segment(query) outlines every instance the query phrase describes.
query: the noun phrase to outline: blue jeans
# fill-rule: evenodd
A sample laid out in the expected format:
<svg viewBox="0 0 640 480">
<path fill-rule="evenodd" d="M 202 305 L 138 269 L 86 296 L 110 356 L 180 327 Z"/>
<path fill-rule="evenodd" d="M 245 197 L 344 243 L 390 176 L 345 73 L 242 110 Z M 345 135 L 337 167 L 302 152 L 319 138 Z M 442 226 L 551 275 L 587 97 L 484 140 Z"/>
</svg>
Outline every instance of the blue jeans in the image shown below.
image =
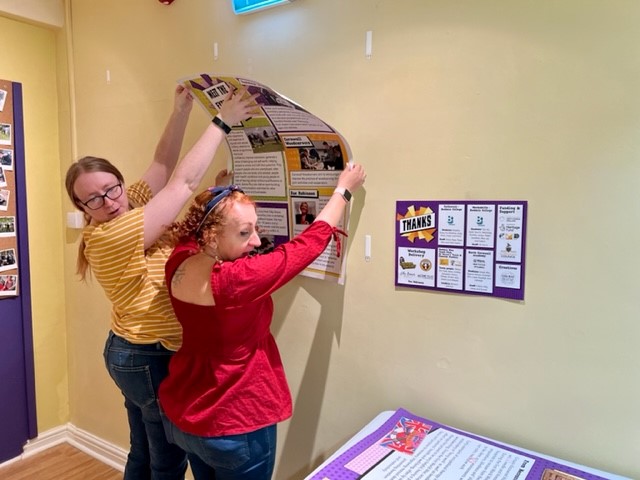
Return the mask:
<svg viewBox="0 0 640 480">
<path fill-rule="evenodd" d="M 186 452 L 167 441 L 160 413 L 157 393 L 159 385 L 168 373 L 168 365 L 173 352 L 165 348 L 160 343 L 145 345 L 132 343 L 110 332 L 105 344 L 104 357 L 108 372 L 124 396 L 130 430 L 130 448 L 125 469 L 124 480 L 184 480 L 187 464 Z"/>
<path fill-rule="evenodd" d="M 162 415 L 168 439 L 181 447 L 187 452 L 192 472 L 195 480 L 268 480 L 272 477 L 275 461 L 277 429 L 275 424 L 249 433 L 216 437 L 203 437 L 192 435 L 182 431 L 163 415 Z"/>
</svg>

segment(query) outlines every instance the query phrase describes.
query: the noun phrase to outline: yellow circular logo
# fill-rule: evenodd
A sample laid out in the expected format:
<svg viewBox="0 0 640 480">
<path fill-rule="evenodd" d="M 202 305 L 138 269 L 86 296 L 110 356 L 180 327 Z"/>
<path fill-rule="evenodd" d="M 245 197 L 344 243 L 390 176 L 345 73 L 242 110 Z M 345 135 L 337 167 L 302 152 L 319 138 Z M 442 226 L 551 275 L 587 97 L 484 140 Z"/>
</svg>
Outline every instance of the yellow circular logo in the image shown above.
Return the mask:
<svg viewBox="0 0 640 480">
<path fill-rule="evenodd" d="M 427 272 L 427 271 L 431 270 L 432 266 L 432 262 L 428 259 L 425 258 L 420 261 L 420 267 L 423 271 Z"/>
</svg>

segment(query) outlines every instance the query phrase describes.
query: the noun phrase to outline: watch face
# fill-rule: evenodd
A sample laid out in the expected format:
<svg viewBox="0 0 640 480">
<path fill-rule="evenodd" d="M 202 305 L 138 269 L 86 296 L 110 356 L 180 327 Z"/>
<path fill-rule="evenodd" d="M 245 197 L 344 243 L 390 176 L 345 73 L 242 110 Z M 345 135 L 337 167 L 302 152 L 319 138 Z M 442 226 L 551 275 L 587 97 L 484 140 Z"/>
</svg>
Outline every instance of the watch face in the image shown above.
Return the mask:
<svg viewBox="0 0 640 480">
<path fill-rule="evenodd" d="M 345 189 L 343 194 L 346 200 L 349 201 L 351 200 L 352 194 L 348 191 L 350 190 Z"/>
</svg>

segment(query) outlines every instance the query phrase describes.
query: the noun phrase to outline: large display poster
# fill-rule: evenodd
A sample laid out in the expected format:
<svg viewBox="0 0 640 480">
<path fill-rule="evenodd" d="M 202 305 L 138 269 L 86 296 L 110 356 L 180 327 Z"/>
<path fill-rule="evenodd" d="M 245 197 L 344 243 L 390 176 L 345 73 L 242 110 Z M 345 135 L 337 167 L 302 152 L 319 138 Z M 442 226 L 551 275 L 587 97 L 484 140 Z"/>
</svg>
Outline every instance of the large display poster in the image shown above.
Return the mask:
<svg viewBox="0 0 640 480">
<path fill-rule="evenodd" d="M 245 86 L 250 94 L 257 94 L 256 103 L 260 113 L 233 127 L 226 140 L 231 154 L 231 168 L 234 172 L 234 182 L 256 201 L 262 242 L 261 251 L 268 251 L 303 231 L 314 219 L 332 195 L 340 174 L 351 159 L 351 151 L 345 139 L 332 127 L 296 103 L 266 86 L 250 79 L 235 76 L 208 74 L 204 73 L 184 78 L 178 81 L 189 89 L 198 103 L 214 118 L 224 98 L 229 91 Z M 344 283 L 344 270 L 346 263 L 346 249 L 341 249 L 341 257 L 337 256 L 336 240 L 332 240 L 322 255 L 303 271 L 302 275 Z M 349 209 L 347 205 L 339 229 L 348 231 Z"/>
<path fill-rule="evenodd" d="M 14 127 L 12 82 L 5 80 L 0 80 L 0 299 L 8 297 L 14 297 L 18 295 L 18 244 L 16 224 L 16 184 L 14 170 Z"/>
<path fill-rule="evenodd" d="M 526 225 L 527 215 L 527 201 L 459 201 L 412 200 L 396 202 L 396 251 L 395 286 L 447 291 L 455 293 L 487 295 L 520 300 L 524 299 Z"/>
<path fill-rule="evenodd" d="M 405 409 L 397 409 L 379 428 L 339 453 L 332 460 L 308 476 L 306 480 L 458 480 L 604 480 L 623 477 L 609 476 L 603 472 L 507 445 L 453 428 L 413 414 Z"/>
</svg>

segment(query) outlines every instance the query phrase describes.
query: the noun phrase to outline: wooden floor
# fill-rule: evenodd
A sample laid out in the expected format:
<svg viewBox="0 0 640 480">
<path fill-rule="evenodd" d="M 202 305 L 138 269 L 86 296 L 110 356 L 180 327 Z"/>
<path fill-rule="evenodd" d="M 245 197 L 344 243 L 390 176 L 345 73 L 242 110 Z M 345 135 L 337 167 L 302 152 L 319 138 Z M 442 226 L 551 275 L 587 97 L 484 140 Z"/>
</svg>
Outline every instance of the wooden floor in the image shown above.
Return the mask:
<svg viewBox="0 0 640 480">
<path fill-rule="evenodd" d="M 67 443 L 64 443 L 53 447 L 22 460 L 0 467 L 0 479 L 5 480 L 121 480 L 123 476 L 121 472 L 95 459 Z"/>
</svg>

